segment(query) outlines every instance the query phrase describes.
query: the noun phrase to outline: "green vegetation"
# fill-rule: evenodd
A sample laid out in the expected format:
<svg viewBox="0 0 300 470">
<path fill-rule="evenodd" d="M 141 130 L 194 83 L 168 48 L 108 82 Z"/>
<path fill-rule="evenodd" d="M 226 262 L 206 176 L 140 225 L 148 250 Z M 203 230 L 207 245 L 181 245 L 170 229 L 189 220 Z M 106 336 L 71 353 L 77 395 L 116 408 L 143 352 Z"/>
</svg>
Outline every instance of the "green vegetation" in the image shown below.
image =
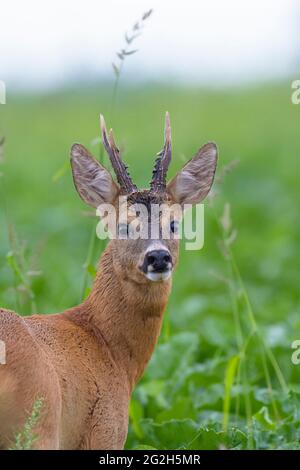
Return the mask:
<svg viewBox="0 0 300 470">
<path fill-rule="evenodd" d="M 162 146 L 164 113 L 169 109 L 172 123 L 174 150 L 170 176 L 207 140 L 218 142 L 220 154 L 216 197 L 205 206 L 205 248 L 198 252 L 182 250 L 158 347 L 144 377 L 135 392 L 130 409 L 130 426 L 127 447 L 149 446 L 160 449 L 255 448 L 300 448 L 300 367 L 291 363 L 291 342 L 300 338 L 299 291 L 300 254 L 299 181 L 300 168 L 299 143 L 300 106 L 291 105 L 290 82 L 278 85 L 272 84 L 256 88 L 218 91 L 188 88 L 154 86 L 119 89 L 112 123 L 109 116 L 111 111 L 111 90 L 107 88 L 71 89 L 44 96 L 9 96 L 7 105 L 0 107 L 0 132 L 6 139 L 0 164 L 0 191 L 1 197 L 0 228 L 0 305 L 27 314 L 36 311 L 46 313 L 60 311 L 79 302 L 83 286 L 91 284 L 97 260 L 103 249 L 103 243 L 96 240 L 92 256 L 88 256 L 88 247 L 92 247 L 91 234 L 95 221 L 90 211 L 79 199 L 73 187 L 68 159 L 70 145 L 76 141 L 83 143 L 97 156 L 101 154 L 98 119 L 100 111 L 104 114 L 108 125 L 112 125 L 118 142 L 124 147 L 124 157 L 137 184 L 146 187 L 150 179 L 155 154 Z M 240 160 L 236 166 L 229 163 L 234 160 Z"/>
</svg>

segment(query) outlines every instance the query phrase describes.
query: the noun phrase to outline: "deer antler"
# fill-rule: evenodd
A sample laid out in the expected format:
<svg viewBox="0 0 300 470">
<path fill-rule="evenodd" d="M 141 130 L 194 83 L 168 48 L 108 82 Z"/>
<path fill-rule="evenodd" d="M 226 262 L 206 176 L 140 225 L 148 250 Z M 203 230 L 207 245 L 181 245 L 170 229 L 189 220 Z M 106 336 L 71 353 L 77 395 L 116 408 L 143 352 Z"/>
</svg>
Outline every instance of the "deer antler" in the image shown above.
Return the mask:
<svg viewBox="0 0 300 470">
<path fill-rule="evenodd" d="M 137 186 L 133 182 L 128 172 L 127 166 L 125 165 L 120 156 L 120 152 L 115 143 L 112 130 L 111 128 L 108 135 L 103 115 L 100 115 L 100 125 L 102 133 L 102 139 L 105 149 L 108 154 L 113 168 L 117 178 L 118 183 L 125 194 L 129 194 L 138 191 Z"/>
<path fill-rule="evenodd" d="M 165 123 L 165 129 L 164 134 L 165 138 L 164 145 L 163 149 L 158 153 L 158 157 L 156 160 L 155 165 L 152 176 L 152 180 L 150 184 L 150 191 L 155 192 L 164 192 L 166 189 L 166 178 L 167 172 L 171 159 L 172 154 L 171 133 L 170 117 L 168 112 L 166 112 Z"/>
</svg>

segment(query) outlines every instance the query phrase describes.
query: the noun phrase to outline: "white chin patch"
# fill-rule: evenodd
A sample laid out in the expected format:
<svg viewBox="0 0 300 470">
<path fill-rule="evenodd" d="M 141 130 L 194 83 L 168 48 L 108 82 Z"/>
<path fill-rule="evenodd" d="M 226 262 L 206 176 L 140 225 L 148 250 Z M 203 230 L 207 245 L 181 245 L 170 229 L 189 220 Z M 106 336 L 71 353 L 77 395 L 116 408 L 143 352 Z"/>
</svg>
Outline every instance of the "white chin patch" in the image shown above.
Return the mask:
<svg viewBox="0 0 300 470">
<path fill-rule="evenodd" d="M 150 281 L 155 282 L 165 281 L 169 279 L 171 276 L 172 272 L 171 270 L 167 270 L 167 271 L 161 273 L 151 272 L 147 272 L 145 275 Z"/>
</svg>

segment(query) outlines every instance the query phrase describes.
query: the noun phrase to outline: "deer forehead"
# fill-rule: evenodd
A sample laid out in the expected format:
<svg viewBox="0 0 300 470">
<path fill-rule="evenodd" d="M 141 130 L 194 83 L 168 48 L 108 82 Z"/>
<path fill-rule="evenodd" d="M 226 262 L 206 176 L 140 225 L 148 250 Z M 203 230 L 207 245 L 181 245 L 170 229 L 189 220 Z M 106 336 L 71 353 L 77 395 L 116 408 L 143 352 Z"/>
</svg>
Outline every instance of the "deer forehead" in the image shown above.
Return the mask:
<svg viewBox="0 0 300 470">
<path fill-rule="evenodd" d="M 120 221 L 125 219 L 130 222 L 138 216 L 141 218 L 146 217 L 147 221 L 158 222 L 162 215 L 161 210 L 163 207 L 166 213 L 167 208 L 171 206 L 171 202 L 166 195 L 153 194 L 147 190 L 142 191 L 138 192 L 132 194 L 127 197 L 120 198 L 118 206 L 118 217 Z"/>
</svg>

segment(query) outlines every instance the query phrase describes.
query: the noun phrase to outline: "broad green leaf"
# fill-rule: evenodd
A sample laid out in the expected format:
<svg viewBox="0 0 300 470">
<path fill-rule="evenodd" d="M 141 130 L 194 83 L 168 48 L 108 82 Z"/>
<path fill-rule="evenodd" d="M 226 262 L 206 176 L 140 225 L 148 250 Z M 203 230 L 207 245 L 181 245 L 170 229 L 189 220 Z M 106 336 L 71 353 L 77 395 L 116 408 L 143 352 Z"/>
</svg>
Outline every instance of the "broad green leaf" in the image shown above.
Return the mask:
<svg viewBox="0 0 300 470">
<path fill-rule="evenodd" d="M 170 338 L 170 342 L 158 345 L 156 350 L 147 368 L 146 375 L 146 379 L 170 379 L 173 374 L 186 367 L 191 363 L 198 347 L 198 336 L 193 333 L 181 333 Z"/>
<path fill-rule="evenodd" d="M 193 421 L 188 419 L 180 420 L 172 420 L 161 423 L 156 423 L 152 420 L 148 419 L 141 422 L 145 440 L 152 446 L 158 449 L 167 449 L 174 450 L 187 447 L 190 442 L 195 438 L 198 430 L 198 425 Z"/>
</svg>

